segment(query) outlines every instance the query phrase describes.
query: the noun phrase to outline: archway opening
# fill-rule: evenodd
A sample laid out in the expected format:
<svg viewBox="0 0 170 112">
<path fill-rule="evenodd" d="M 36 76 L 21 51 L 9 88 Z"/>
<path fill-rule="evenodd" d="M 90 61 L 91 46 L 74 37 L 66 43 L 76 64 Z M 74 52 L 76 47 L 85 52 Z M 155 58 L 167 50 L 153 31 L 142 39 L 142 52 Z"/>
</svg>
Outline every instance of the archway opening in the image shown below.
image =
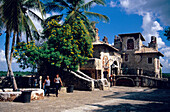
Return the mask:
<svg viewBox="0 0 170 112">
<path fill-rule="evenodd" d="M 118 74 L 118 65 L 117 61 L 114 61 L 112 65 L 111 66 L 111 74 L 119 75 Z"/>
<path fill-rule="evenodd" d="M 116 82 L 116 86 L 123 86 L 134 87 L 135 86 L 133 80 L 132 79 L 122 78 L 120 80 L 119 78 Z"/>
</svg>

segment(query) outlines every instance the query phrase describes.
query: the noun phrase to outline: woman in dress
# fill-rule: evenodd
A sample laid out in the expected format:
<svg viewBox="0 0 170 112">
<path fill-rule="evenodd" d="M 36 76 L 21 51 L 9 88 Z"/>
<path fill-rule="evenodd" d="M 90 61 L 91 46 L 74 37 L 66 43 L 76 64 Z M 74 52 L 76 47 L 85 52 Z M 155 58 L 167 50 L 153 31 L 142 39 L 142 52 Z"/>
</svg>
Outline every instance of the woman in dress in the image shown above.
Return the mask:
<svg viewBox="0 0 170 112">
<path fill-rule="evenodd" d="M 59 73 L 58 75 L 57 73 L 56 78 L 54 78 L 54 82 L 56 86 L 56 97 L 58 97 L 58 91 L 61 86 L 63 86 L 61 79 L 59 76 Z"/>
</svg>

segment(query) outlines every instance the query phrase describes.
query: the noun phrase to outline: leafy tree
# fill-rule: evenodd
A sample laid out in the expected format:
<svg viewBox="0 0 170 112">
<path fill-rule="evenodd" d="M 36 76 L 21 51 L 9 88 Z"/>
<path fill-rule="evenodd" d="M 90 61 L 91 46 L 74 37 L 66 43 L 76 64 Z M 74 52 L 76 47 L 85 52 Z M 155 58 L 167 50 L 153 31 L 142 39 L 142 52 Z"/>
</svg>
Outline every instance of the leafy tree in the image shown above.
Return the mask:
<svg viewBox="0 0 170 112">
<path fill-rule="evenodd" d="M 14 46 L 16 41 L 16 34 L 17 36 L 17 43 L 19 42 L 21 34 L 21 32 L 25 32 L 26 34 L 27 40 L 28 42 L 28 38 L 33 39 L 31 31 L 32 33 L 32 31 L 37 34 L 38 34 L 38 32 L 35 27 L 32 21 L 29 16 L 30 13 L 32 15 L 39 20 L 41 19 L 35 14 L 35 13 L 30 10 L 31 8 L 38 9 L 40 4 L 39 0 L 2 0 L 0 6 L 0 17 L 3 22 L 4 25 L 6 29 L 6 36 L 5 51 L 5 55 L 8 68 L 9 74 L 12 77 L 13 81 L 13 89 L 16 90 L 17 88 L 16 82 L 14 76 L 11 66 L 13 51 Z M 10 46 L 9 48 L 10 41 L 10 37 L 11 33 L 13 33 L 12 47 L 11 49 L 10 55 L 9 57 L 9 52 Z"/>
<path fill-rule="evenodd" d="M 84 21 L 85 28 L 88 30 L 89 30 L 89 35 L 93 40 L 95 36 L 95 32 L 92 26 L 87 17 L 89 17 L 94 18 L 92 17 L 98 18 L 103 21 L 104 21 L 108 22 L 109 20 L 110 19 L 106 16 L 98 13 L 93 12 L 89 12 L 90 9 L 95 2 L 96 4 L 105 6 L 105 0 L 92 0 L 86 3 L 85 0 L 52 0 L 52 3 L 51 1 L 46 4 L 46 6 L 45 10 L 48 12 L 54 11 L 66 13 L 64 12 L 68 13 L 66 15 L 66 19 L 64 23 L 67 24 L 67 23 L 71 24 L 74 20 L 75 18 L 80 17 L 80 19 Z"/>
<path fill-rule="evenodd" d="M 166 28 L 165 31 L 164 36 L 166 36 L 168 41 L 169 39 L 170 41 L 170 27 Z"/>
<path fill-rule="evenodd" d="M 43 62 L 45 62 L 49 63 L 54 66 L 58 67 L 62 69 L 77 70 L 79 64 L 84 64 L 85 60 L 88 60 L 89 57 L 92 57 L 93 50 L 92 41 L 89 37 L 88 35 L 89 33 L 84 27 L 85 22 L 79 18 L 78 16 L 72 24 L 69 24 L 61 25 L 55 20 L 49 21 L 44 31 L 45 34 L 48 34 L 47 40 L 41 47 L 37 46 L 36 46 L 34 40 L 29 43 L 21 42 L 20 44 L 20 48 L 16 48 L 14 55 L 15 56 L 23 69 L 27 67 L 37 67 L 37 65 Z"/>
</svg>

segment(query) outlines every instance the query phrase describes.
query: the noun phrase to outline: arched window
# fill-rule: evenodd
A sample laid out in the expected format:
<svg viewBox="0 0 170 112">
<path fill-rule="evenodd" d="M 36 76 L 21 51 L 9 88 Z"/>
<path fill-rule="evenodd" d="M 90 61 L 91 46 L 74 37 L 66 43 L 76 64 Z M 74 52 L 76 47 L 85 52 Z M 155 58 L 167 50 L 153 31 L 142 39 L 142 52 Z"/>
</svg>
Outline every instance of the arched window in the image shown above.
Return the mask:
<svg viewBox="0 0 170 112">
<path fill-rule="evenodd" d="M 127 42 L 127 50 L 133 50 L 134 48 L 134 43 L 133 39 L 129 39 Z"/>
</svg>

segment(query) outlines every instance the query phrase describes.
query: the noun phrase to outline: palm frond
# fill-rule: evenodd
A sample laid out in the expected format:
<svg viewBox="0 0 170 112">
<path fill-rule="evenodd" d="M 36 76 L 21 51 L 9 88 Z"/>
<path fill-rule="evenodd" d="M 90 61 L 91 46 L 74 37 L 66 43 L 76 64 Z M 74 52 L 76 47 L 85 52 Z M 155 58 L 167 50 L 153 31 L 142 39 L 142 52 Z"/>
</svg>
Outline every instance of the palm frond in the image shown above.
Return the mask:
<svg viewBox="0 0 170 112">
<path fill-rule="evenodd" d="M 22 4 L 23 4 L 24 7 L 31 8 L 38 8 L 38 2 L 34 0 L 24 0 Z"/>
<path fill-rule="evenodd" d="M 84 11 L 84 13 L 85 15 L 90 17 L 93 18 L 94 17 L 106 22 L 109 22 L 109 18 L 107 16 L 97 13 Z"/>
<path fill-rule="evenodd" d="M 53 1 L 58 3 L 60 5 L 64 7 L 66 7 L 71 8 L 68 3 L 63 0 L 53 0 Z"/>
<path fill-rule="evenodd" d="M 66 8 L 63 6 L 59 5 L 54 2 L 50 2 L 52 3 L 46 3 L 45 6 L 45 11 L 47 12 L 56 11 L 60 12 L 64 10 Z"/>
<path fill-rule="evenodd" d="M 39 7 L 41 14 L 43 22 L 44 21 L 43 12 L 42 4 L 43 5 L 40 1 L 41 0 L 38 0 Z"/>
<path fill-rule="evenodd" d="M 66 17 L 64 24 L 71 22 L 72 22 L 72 21 L 75 16 L 75 11 L 74 10 L 70 12 Z"/>
<path fill-rule="evenodd" d="M 29 12 L 30 16 L 34 17 L 35 20 L 36 18 L 36 20 L 41 22 L 42 24 L 43 20 L 44 19 L 40 18 L 37 14 L 36 15 L 33 11 L 29 10 L 28 9 L 28 14 Z"/>
<path fill-rule="evenodd" d="M 84 9 L 85 10 L 89 10 L 95 2 L 96 4 L 105 6 L 106 4 L 105 5 L 105 0 L 93 0 L 91 1 L 90 1 L 86 3 L 79 7 L 80 8 Z"/>
<path fill-rule="evenodd" d="M 24 16 L 26 20 L 27 18 L 27 24 L 28 22 L 30 27 L 31 26 L 32 31 L 36 31 L 37 33 L 38 34 L 39 34 L 38 31 L 33 22 L 32 21 L 29 16 Z M 39 37 L 34 37 L 38 39 L 40 36 L 40 34 Z"/>
</svg>

